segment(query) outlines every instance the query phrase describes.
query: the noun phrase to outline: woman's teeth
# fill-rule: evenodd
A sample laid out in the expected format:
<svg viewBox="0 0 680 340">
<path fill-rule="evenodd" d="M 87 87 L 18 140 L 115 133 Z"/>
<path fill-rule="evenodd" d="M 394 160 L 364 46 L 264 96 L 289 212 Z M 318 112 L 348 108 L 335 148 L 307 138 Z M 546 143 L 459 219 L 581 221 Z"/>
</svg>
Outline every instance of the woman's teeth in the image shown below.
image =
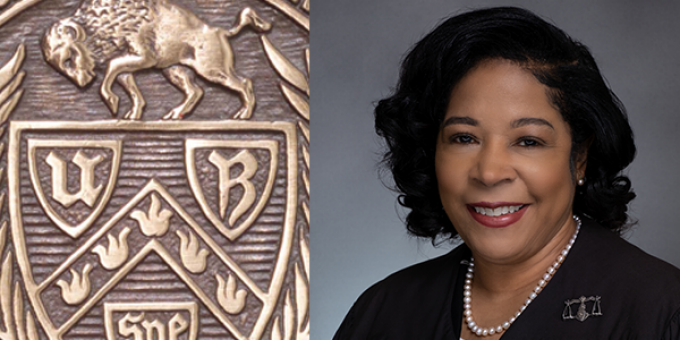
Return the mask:
<svg viewBox="0 0 680 340">
<path fill-rule="evenodd" d="M 494 217 L 504 215 L 509 213 L 513 213 L 521 209 L 524 205 L 517 205 L 515 206 L 505 206 L 494 208 L 496 209 L 473 206 L 474 210 L 478 213 L 488 216 L 492 216 Z"/>
</svg>

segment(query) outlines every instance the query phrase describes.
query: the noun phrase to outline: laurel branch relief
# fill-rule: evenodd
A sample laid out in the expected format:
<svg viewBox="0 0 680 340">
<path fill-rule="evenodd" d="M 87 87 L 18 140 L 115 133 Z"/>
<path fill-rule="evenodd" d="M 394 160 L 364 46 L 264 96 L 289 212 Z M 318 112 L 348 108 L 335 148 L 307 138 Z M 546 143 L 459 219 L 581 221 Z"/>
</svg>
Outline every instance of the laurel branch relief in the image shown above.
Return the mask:
<svg viewBox="0 0 680 340">
<path fill-rule="evenodd" d="M 0 256 L 6 253 L 0 269 L 0 311 L 2 319 L 2 330 L 0 330 L 0 340 L 39 340 L 36 322 L 30 311 L 25 311 L 23 293 L 19 282 L 14 282 L 12 275 L 13 269 L 12 250 L 6 250 L 8 222 L 4 220 L 0 226 Z M 8 118 L 18 103 L 23 91 L 20 87 L 26 73 L 20 70 L 25 57 L 25 45 L 20 44 L 13 55 L 0 69 L 0 138 L 5 134 Z M 0 211 L 5 208 L 6 196 L 3 192 L 0 196 Z M 0 146 L 0 157 L 4 156 L 6 148 L 4 141 Z M 5 168 L 0 168 L 0 179 L 5 175 Z"/>
<path fill-rule="evenodd" d="M 310 135 L 309 123 L 310 119 L 309 97 L 310 93 L 309 83 L 310 61 L 309 47 L 304 52 L 305 68 L 306 74 L 298 69 L 264 34 L 260 39 L 268 59 L 275 70 L 283 80 L 279 85 L 282 94 L 301 119 L 297 124 L 304 141 L 302 145 L 302 155 L 305 168 L 301 173 L 303 186 L 308 199 L 310 192 L 310 183 L 309 179 L 310 157 L 309 151 Z M 295 305 L 291 300 L 291 291 L 287 290 L 284 304 L 282 328 L 279 316 L 274 319 L 271 340 L 289 340 L 293 339 L 304 340 L 310 339 L 309 314 L 309 297 L 310 269 L 309 259 L 310 255 L 308 240 L 305 235 L 309 235 L 310 221 L 310 214 L 308 202 L 302 202 L 301 206 L 304 223 L 298 231 L 299 239 L 299 250 L 301 266 L 299 262 L 295 263 Z M 299 7 L 304 11 L 292 9 L 282 11 L 298 22 L 309 33 L 308 19 L 309 5 L 309 0 L 303 0 Z M 278 1 L 266 0 L 271 3 L 281 3 Z M 281 9 L 283 5 L 279 4 L 275 6 Z M 292 1 L 297 4 L 298 0 Z"/>
</svg>

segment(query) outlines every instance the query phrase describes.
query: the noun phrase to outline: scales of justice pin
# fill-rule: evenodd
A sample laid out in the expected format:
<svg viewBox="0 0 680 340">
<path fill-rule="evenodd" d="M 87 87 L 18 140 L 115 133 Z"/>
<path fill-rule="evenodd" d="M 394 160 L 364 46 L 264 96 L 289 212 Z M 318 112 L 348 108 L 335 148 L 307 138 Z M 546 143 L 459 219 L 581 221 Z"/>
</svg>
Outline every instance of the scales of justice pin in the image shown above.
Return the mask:
<svg viewBox="0 0 680 340">
<path fill-rule="evenodd" d="M 588 297 L 582 296 L 577 299 L 570 299 L 565 301 L 565 307 L 562 314 L 563 320 L 570 320 L 574 319 L 582 322 L 592 316 L 603 316 L 600 303 L 601 301 L 601 296 L 592 296 Z M 572 310 L 572 306 L 575 306 L 576 313 Z"/>
<path fill-rule="evenodd" d="M 309 339 L 309 0 L 50 0 L 0 0 L 0 340 L 86 340 Z"/>
</svg>

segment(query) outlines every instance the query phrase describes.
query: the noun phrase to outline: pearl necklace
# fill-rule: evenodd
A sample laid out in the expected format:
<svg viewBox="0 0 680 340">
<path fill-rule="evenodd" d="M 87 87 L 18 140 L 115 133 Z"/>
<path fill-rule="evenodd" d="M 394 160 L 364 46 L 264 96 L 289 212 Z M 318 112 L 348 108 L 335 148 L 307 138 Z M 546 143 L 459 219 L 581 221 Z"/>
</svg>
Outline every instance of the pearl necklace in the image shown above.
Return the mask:
<svg viewBox="0 0 680 340">
<path fill-rule="evenodd" d="M 474 270 L 474 258 L 471 258 L 466 277 L 464 289 L 464 312 L 465 320 L 470 331 L 478 336 L 487 336 L 502 332 L 509 328 L 512 323 L 516 320 L 532 301 L 536 298 L 538 293 L 543 289 L 566 257 L 575 242 L 581 226 L 581 221 L 578 216 L 574 215 L 572 217 L 577 224 L 576 229 L 568 244 L 557 258 L 556 262 L 551 265 L 531 293 L 524 303 L 515 314 L 507 321 L 495 327 L 485 328 L 478 326 L 472 317 L 471 304 L 472 300 L 471 288 Z"/>
</svg>

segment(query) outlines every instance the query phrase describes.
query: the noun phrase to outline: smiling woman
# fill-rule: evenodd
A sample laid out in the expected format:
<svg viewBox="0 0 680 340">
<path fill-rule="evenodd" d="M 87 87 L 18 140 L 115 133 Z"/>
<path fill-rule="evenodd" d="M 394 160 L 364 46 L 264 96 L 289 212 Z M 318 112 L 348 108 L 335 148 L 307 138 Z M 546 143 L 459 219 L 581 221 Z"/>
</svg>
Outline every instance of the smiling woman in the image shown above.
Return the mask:
<svg viewBox="0 0 680 340">
<path fill-rule="evenodd" d="M 553 339 L 558 338 L 587 339 L 624 338 L 653 339 L 680 339 L 680 270 L 639 250 L 618 236 L 629 224 L 626 205 L 635 197 L 629 179 L 620 173 L 634 159 L 635 147 L 624 109 L 604 81 L 588 49 L 557 28 L 526 10 L 506 7 L 473 11 L 447 19 L 413 47 L 404 61 L 396 93 L 380 102 L 375 110 L 377 133 L 386 140 L 385 164 L 391 171 L 403 206 L 409 209 L 407 228 L 414 235 L 431 238 L 460 237 L 465 243 L 442 257 L 399 271 L 370 288 L 359 298 L 346 317 L 334 339 Z"/>
<path fill-rule="evenodd" d="M 523 68 L 516 62 L 500 59 L 493 59 L 481 63 L 460 80 L 453 90 L 437 142 L 434 165 L 442 205 L 449 219 L 460 236 L 473 251 L 479 266 L 484 260 L 496 263 L 521 263 L 533 256 L 540 256 L 547 267 L 575 231 L 575 224 L 572 218 L 572 202 L 575 195 L 575 177 L 582 178 L 585 171 L 585 157 L 580 154 L 574 175 L 570 169 L 571 140 L 569 127 L 546 94 L 545 86 L 538 81 L 529 70 Z M 553 254 L 540 253 L 546 249 L 551 250 Z"/>
</svg>

